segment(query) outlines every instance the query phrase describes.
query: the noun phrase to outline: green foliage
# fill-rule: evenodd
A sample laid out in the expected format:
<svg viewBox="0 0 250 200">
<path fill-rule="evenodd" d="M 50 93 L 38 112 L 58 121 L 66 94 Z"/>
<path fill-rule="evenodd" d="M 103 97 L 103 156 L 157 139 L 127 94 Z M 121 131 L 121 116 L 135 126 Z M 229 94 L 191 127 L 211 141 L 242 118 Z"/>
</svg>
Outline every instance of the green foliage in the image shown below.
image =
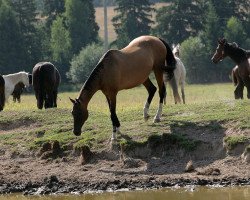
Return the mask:
<svg viewBox="0 0 250 200">
<path fill-rule="evenodd" d="M 238 44 L 242 47 L 248 48 L 248 47 L 244 45 L 246 45 L 246 41 L 247 37 L 244 29 L 242 24 L 240 20 L 239 20 L 235 17 L 231 17 L 227 22 L 226 29 L 224 34 L 225 38 L 229 41 L 237 41 Z"/>
<path fill-rule="evenodd" d="M 177 0 L 173 1 L 167 0 L 163 1 L 171 4 L 163 7 L 158 10 L 156 17 L 157 25 L 153 32 L 157 35 L 161 36 L 167 41 L 173 43 L 181 43 L 186 39 L 191 36 L 195 36 L 199 32 L 202 27 L 202 13 L 203 11 L 201 7 L 203 1 L 193 0 Z"/>
<path fill-rule="evenodd" d="M 22 34 L 17 19 L 16 19 L 14 11 L 10 5 L 7 0 L 2 0 L 0 6 L 0 36 L 1 34 L 0 41 L 0 73 L 3 74 L 7 74 L 14 71 L 18 68 L 21 69 L 18 67 L 24 66 L 23 57 L 24 57 L 23 53 L 24 51 Z"/>
<path fill-rule="evenodd" d="M 64 13 L 67 29 L 68 27 L 69 34 L 71 41 L 72 53 L 74 54 L 78 54 L 81 49 L 87 45 L 93 42 L 97 41 L 99 27 L 95 21 L 95 11 L 93 6 L 93 2 L 90 0 L 66 0 L 65 3 L 65 13 Z"/>
<path fill-rule="evenodd" d="M 57 17 L 57 18 L 53 23 L 51 29 L 51 45 L 53 61 L 58 64 L 59 68 L 59 71 L 63 74 L 64 74 L 68 71 L 69 59 L 71 59 L 71 41 L 70 39 L 68 30 L 64 27 L 63 18 L 61 17 Z"/>
<path fill-rule="evenodd" d="M 90 73 L 94 68 L 98 62 L 104 52 L 103 47 L 102 45 L 93 43 L 95 44 L 88 45 L 85 49 L 84 47 L 80 52 L 79 55 L 75 56 L 72 60 L 70 65 L 70 69 L 67 75 L 70 80 L 75 83 L 81 83 L 85 82 L 85 81 L 90 74 Z"/>
<path fill-rule="evenodd" d="M 118 48 L 121 48 L 127 45 L 130 41 L 139 36 L 144 35 L 148 35 L 150 32 L 150 24 L 151 26 L 152 22 L 150 19 L 153 9 L 151 8 L 151 4 L 149 0 L 142 0 L 132 1 L 128 3 L 128 1 L 124 0 L 116 0 L 117 6 L 114 10 L 118 13 L 112 20 L 117 36 L 116 44 Z"/>
</svg>

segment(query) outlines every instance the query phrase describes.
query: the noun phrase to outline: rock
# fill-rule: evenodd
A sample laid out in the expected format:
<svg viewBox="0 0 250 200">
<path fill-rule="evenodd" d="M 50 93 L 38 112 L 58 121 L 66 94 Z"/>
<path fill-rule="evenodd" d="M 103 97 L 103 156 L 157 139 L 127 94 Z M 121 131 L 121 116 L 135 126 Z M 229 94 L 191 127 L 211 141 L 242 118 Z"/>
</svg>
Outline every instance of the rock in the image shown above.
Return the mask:
<svg viewBox="0 0 250 200">
<path fill-rule="evenodd" d="M 212 175 L 217 176 L 221 174 L 220 170 L 217 168 L 208 168 L 202 171 L 197 172 L 197 175 Z"/>
<path fill-rule="evenodd" d="M 126 168 L 138 168 L 140 165 L 141 160 L 137 159 L 129 158 L 130 157 L 126 158 L 125 158 L 123 162 L 123 167 Z"/>
<path fill-rule="evenodd" d="M 193 161 L 191 159 L 187 164 L 185 168 L 185 172 L 191 172 L 195 171 L 195 169 L 193 165 Z"/>
<path fill-rule="evenodd" d="M 84 147 L 81 147 L 80 163 L 83 165 L 87 164 L 91 159 L 91 158 L 93 154 L 90 150 L 91 149 L 87 146 L 82 146 Z"/>
<path fill-rule="evenodd" d="M 246 149 L 242 155 L 241 156 L 241 157 L 243 161 L 243 162 L 248 163 L 250 163 L 250 151 Z"/>
</svg>

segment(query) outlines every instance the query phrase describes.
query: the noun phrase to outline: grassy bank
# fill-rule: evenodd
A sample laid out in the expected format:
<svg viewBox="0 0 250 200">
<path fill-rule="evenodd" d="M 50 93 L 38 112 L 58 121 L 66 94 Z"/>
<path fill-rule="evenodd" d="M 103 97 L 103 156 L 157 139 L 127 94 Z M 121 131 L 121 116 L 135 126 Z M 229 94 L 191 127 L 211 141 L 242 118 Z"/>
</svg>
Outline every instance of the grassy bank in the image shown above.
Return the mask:
<svg viewBox="0 0 250 200">
<path fill-rule="evenodd" d="M 182 144 L 193 145 L 192 141 L 186 141 L 185 136 L 195 134 L 196 132 L 223 133 L 226 138 L 226 131 L 235 134 L 244 135 L 244 139 L 250 137 L 249 133 L 250 127 L 250 100 L 244 100 L 236 101 L 233 97 L 233 90 L 234 88 L 232 84 L 216 84 L 212 85 L 190 85 L 186 86 L 186 105 L 174 105 L 171 91 L 168 88 L 167 103 L 163 111 L 162 122 L 155 124 L 152 121 L 158 105 L 158 95 L 155 96 L 150 111 L 151 118 L 145 123 L 142 114 L 143 106 L 147 96 L 147 93 L 144 87 L 139 87 L 129 90 L 122 91 L 118 94 L 117 113 L 121 123 L 121 130 L 123 137 L 121 142 L 126 143 L 147 141 L 149 137 L 153 137 L 171 133 L 174 137 L 174 140 L 178 140 Z M 111 136 L 112 128 L 107 104 L 105 98 L 102 93 L 98 92 L 91 101 L 89 105 L 89 118 L 84 126 L 82 135 L 78 138 L 72 134 L 73 120 L 70 112 L 72 107 L 68 97 L 76 98 L 79 93 L 59 93 L 58 109 L 38 110 L 36 107 L 36 103 L 34 95 L 24 95 L 20 104 L 9 101 L 4 111 L 0 113 L 0 145 L 5 147 L 14 151 L 19 151 L 33 149 L 38 149 L 44 142 L 58 140 L 65 149 L 85 144 L 89 146 L 93 149 L 99 149 L 107 146 L 108 141 Z"/>
</svg>

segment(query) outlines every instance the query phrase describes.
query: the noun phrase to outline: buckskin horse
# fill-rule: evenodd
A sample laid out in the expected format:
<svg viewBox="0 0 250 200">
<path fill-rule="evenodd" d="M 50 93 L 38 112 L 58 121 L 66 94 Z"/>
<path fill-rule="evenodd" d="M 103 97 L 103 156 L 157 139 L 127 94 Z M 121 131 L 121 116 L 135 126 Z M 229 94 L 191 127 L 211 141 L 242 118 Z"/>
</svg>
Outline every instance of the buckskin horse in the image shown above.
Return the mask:
<svg viewBox="0 0 250 200">
<path fill-rule="evenodd" d="M 144 85 L 148 92 L 148 97 L 144 107 L 144 118 L 146 121 L 149 117 L 148 112 L 151 101 L 157 89 L 153 84 L 149 78 L 150 73 L 153 69 L 159 89 L 160 102 L 157 112 L 154 118 L 154 122 L 159 122 L 162 112 L 163 101 L 166 91 L 166 90 L 163 80 L 163 74 L 164 72 L 168 73 L 170 77 L 173 76 L 173 71 L 175 68 L 176 61 L 170 47 L 164 40 L 151 36 L 141 36 L 132 41 L 124 48 L 120 50 L 110 50 L 105 53 L 91 73 L 89 77 L 84 84 L 77 99 L 70 99 L 73 104 L 72 114 L 74 119 L 74 127 L 73 131 L 76 136 L 81 135 L 81 129 L 88 117 L 88 104 L 94 94 L 100 89 L 106 97 L 109 107 L 111 115 L 111 119 L 113 127 L 113 131 L 111 139 L 112 144 L 116 139 L 116 134 L 120 132 L 120 123 L 116 114 L 116 96 L 120 90 L 133 88 L 141 84 Z"/>
<path fill-rule="evenodd" d="M 39 62 L 34 66 L 32 74 L 33 80 L 32 80 L 36 98 L 37 100 L 37 105 L 38 109 L 42 109 L 44 107 L 45 109 L 55 107 L 57 107 L 57 99 L 58 87 L 60 83 L 60 76 L 59 72 L 55 66 L 52 63 L 48 62 Z"/>
<path fill-rule="evenodd" d="M 2 111 L 4 107 L 5 103 L 5 81 L 2 75 L 0 75 L 0 111 Z"/>
<path fill-rule="evenodd" d="M 236 63 L 238 67 L 238 71 L 239 77 L 243 82 L 247 89 L 247 98 L 250 99 L 250 57 L 249 59 L 250 52 L 239 47 L 235 42 L 231 43 L 228 43 L 224 38 L 218 40 L 218 45 L 214 54 L 212 58 L 213 63 L 217 63 L 222 60 L 226 57 L 228 56 Z M 237 92 L 238 91 L 234 92 L 237 93 Z"/>
</svg>

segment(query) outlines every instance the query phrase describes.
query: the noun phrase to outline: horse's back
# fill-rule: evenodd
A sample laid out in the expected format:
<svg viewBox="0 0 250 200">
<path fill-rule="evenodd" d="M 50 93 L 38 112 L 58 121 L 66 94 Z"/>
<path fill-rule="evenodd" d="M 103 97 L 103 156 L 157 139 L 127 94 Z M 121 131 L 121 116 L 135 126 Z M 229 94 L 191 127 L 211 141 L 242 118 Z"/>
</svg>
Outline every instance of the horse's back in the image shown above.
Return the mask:
<svg viewBox="0 0 250 200">
<path fill-rule="evenodd" d="M 60 82 L 60 75 L 58 71 L 54 65 L 52 63 L 48 62 L 41 62 L 39 63 L 38 63 L 34 66 L 32 75 L 33 77 L 33 85 L 34 89 L 42 87 L 45 87 L 45 89 L 52 89 L 57 88 Z"/>
</svg>

